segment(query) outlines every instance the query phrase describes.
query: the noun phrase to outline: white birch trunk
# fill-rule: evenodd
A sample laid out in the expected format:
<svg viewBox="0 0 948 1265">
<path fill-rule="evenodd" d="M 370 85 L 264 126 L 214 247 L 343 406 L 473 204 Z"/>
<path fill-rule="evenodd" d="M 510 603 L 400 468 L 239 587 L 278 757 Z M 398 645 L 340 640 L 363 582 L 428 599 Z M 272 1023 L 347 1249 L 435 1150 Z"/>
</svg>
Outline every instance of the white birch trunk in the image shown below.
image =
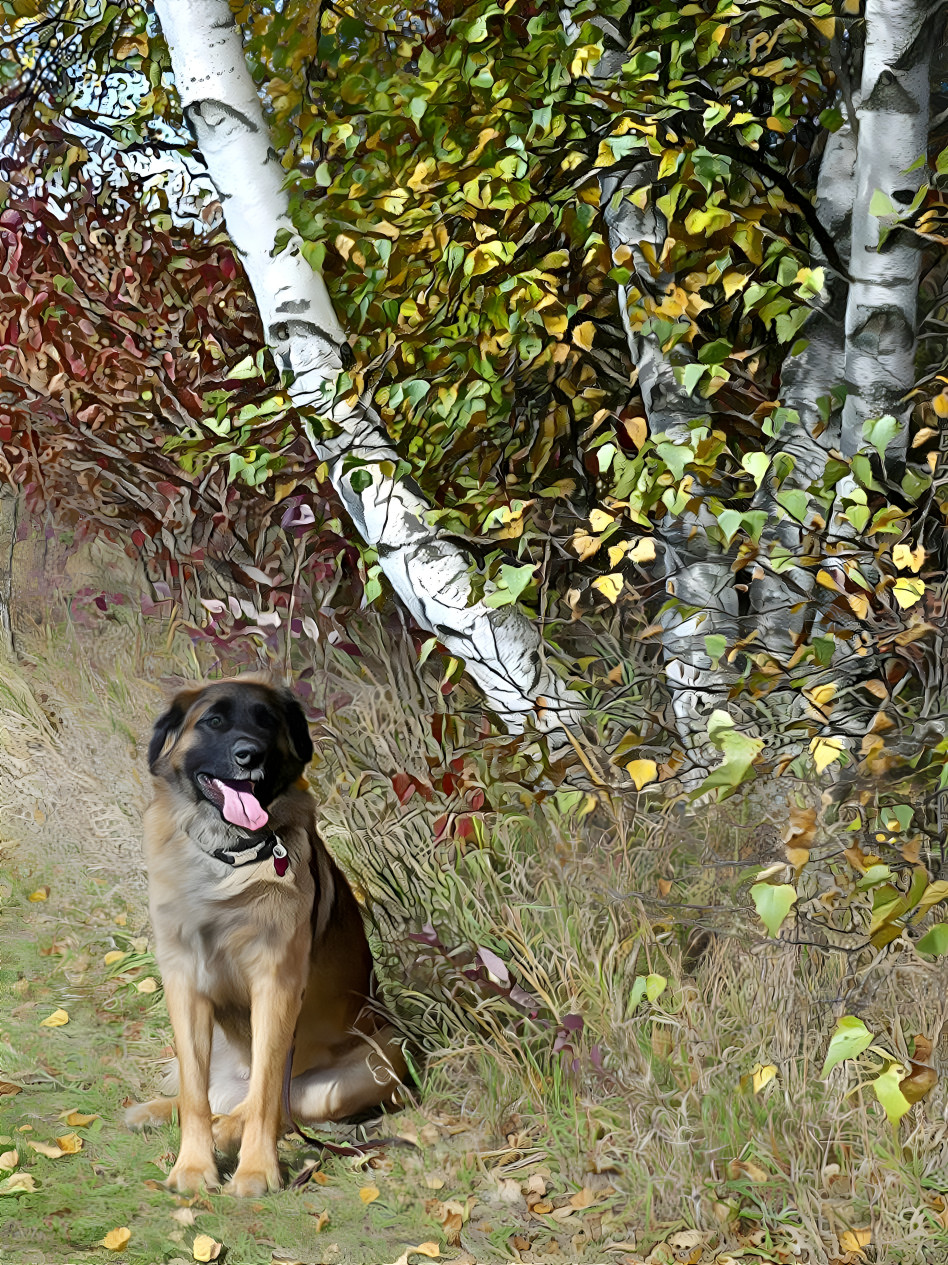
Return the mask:
<svg viewBox="0 0 948 1265">
<path fill-rule="evenodd" d="M 363 404 L 350 405 L 335 399 L 335 386 L 342 368 L 341 347 L 345 337 L 322 279 L 304 260 L 289 215 L 283 168 L 270 145 L 265 119 L 227 0 L 156 0 L 155 7 L 169 48 L 177 90 L 221 202 L 228 234 L 241 258 L 259 310 L 268 344 L 281 367 L 294 375 L 289 392 L 296 405 L 333 421 L 337 437 L 325 442 L 306 429 L 317 456 L 328 463 L 331 480 L 363 540 L 378 550 L 379 562 L 394 591 L 420 625 L 435 633 L 452 654 L 461 659 L 491 706 L 513 732 L 522 730 L 528 716 L 543 730 L 576 720 L 574 704 L 544 660 L 538 631 L 515 606 L 493 609 L 471 599 L 470 562 L 460 549 L 440 537 L 425 518 L 429 506 L 410 481 L 393 479 L 397 457 L 372 410 Z M 371 476 L 369 487 L 356 492 L 351 480 L 357 469 Z M 288 236 L 288 245 L 276 254 L 276 234 Z"/>
<path fill-rule="evenodd" d="M 843 411 L 841 451 L 851 457 L 863 447 L 863 422 L 889 414 L 905 418 L 904 398 L 915 382 L 916 309 L 921 257 L 918 245 L 907 232 L 894 235 L 879 248 L 880 216 L 869 213 L 873 195 L 881 190 L 897 213 L 907 208 L 924 179 L 930 115 L 930 68 L 936 33 L 933 19 L 940 6 L 939 0 L 867 0 L 865 15 L 866 33 L 861 86 L 856 110 L 858 131 L 850 268 L 851 275 L 845 325 L 846 343 L 845 377 L 849 393 Z M 905 435 L 892 447 L 905 451 Z M 921 166 L 907 170 L 921 158 Z"/>
<path fill-rule="evenodd" d="M 680 604 L 699 609 L 690 617 L 673 608 L 662 616 L 665 671 L 677 732 L 686 749 L 685 779 L 694 782 L 694 771 L 707 761 L 707 720 L 713 710 L 726 704 L 730 677 L 725 668 L 715 668 L 705 650 L 704 637 L 721 633 L 731 645 L 738 637 L 738 600 L 728 558 L 707 537 L 707 527 L 715 521 L 708 510 L 684 514 L 663 526 L 663 568 L 666 593 Z M 677 445 L 690 442 L 690 421 L 704 411 L 676 380 L 673 360 L 664 354 L 656 336 L 639 333 L 629 321 L 627 287 L 620 285 L 619 304 L 652 438 L 661 435 Z M 640 246 L 649 241 L 657 258 L 661 255 L 667 229 L 663 216 L 653 208 L 642 211 L 623 195 L 624 185 L 615 179 L 602 178 L 602 194 L 612 253 L 622 244 L 631 249 L 637 273 L 660 292 L 673 278 L 662 274 L 653 280 Z M 682 365 L 692 358 L 687 349 L 679 347 L 672 354 Z"/>
<path fill-rule="evenodd" d="M 797 464 L 782 486 L 804 490 L 822 475 L 830 450 L 839 444 L 839 415 L 825 425 L 817 403 L 843 382 L 845 366 L 844 318 L 847 300 L 846 280 L 827 269 L 824 289 L 800 333 L 809 341 L 803 352 L 786 360 L 781 373 L 781 404 L 799 413 L 799 425 L 785 432 L 773 443 L 773 451 L 790 453 Z M 751 581 L 751 609 L 759 634 L 758 642 L 778 663 L 787 664 L 814 613 L 809 599 L 814 590 L 815 569 L 795 566 L 776 574 L 767 566 L 771 548 L 780 547 L 797 559 L 803 552 L 806 530 L 777 505 L 768 479 L 755 502 L 755 508 L 767 508 L 773 517 L 762 534 L 759 564 L 765 574 Z M 827 140 L 817 183 L 816 214 L 837 245 L 839 256 L 847 262 L 854 193 L 855 140 L 848 122 Z M 814 265 L 826 263 L 818 247 L 814 247 Z"/>
</svg>

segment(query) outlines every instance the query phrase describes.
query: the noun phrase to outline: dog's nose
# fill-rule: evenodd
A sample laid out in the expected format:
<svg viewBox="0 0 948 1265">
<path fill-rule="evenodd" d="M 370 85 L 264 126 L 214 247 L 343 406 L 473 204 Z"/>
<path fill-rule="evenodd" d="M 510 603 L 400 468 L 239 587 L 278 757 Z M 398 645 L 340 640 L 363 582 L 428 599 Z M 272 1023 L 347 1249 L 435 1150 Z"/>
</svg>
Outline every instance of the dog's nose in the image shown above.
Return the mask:
<svg viewBox="0 0 948 1265">
<path fill-rule="evenodd" d="M 259 749 L 250 743 L 242 742 L 234 746 L 233 753 L 233 757 L 235 761 L 241 768 L 248 769 L 254 768 L 260 763 L 261 757 L 261 753 Z"/>
</svg>

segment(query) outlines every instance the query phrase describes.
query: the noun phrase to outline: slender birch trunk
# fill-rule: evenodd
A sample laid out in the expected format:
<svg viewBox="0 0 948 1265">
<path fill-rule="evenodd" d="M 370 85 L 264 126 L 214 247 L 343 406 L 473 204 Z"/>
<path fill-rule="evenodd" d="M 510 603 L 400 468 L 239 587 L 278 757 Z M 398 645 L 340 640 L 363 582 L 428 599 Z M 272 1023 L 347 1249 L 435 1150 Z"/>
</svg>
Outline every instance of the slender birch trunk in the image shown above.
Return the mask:
<svg viewBox="0 0 948 1265">
<path fill-rule="evenodd" d="M 265 120 L 227 0 L 156 0 L 155 7 L 169 48 L 178 94 L 222 204 L 226 228 L 241 258 L 259 309 L 267 341 L 280 367 L 292 374 L 291 397 L 299 409 L 332 421 L 334 438 L 317 438 L 311 426 L 306 431 L 316 454 L 327 463 L 331 480 L 363 541 L 378 550 L 379 562 L 394 591 L 420 625 L 435 633 L 452 654 L 462 659 L 490 705 L 512 731 L 522 731 L 527 717 L 546 730 L 575 720 L 574 705 L 543 657 L 538 630 L 513 606 L 492 609 L 472 599 L 469 559 L 459 548 L 441 538 L 426 520 L 428 504 L 411 481 L 393 477 L 399 460 L 372 409 L 335 398 L 345 337 L 322 278 L 304 259 L 290 219 L 283 168 L 272 149 Z M 289 241 L 281 251 L 275 248 L 278 234 Z"/>
<path fill-rule="evenodd" d="M 677 732 L 686 749 L 687 769 L 703 764 L 709 713 L 726 702 L 731 674 L 715 666 L 705 650 L 704 637 L 721 633 L 731 645 L 738 637 L 738 600 L 728 558 L 708 537 L 707 528 L 715 519 L 702 506 L 697 513 L 685 512 L 663 525 L 663 569 L 666 594 L 676 602 L 662 617 L 665 670 Z M 675 377 L 676 360 L 684 365 L 691 357 L 687 348 L 675 348 L 671 358 L 665 355 L 656 336 L 639 332 L 629 320 L 627 287 L 620 285 L 619 304 L 652 438 L 660 435 L 675 444 L 685 445 L 691 440 L 690 422 L 700 410 Z M 642 250 L 643 243 L 651 244 L 653 257 L 660 258 L 667 230 L 664 218 L 654 207 L 641 211 L 626 195 L 635 187 L 614 179 L 603 178 L 602 192 L 613 255 L 621 245 L 629 248 L 642 285 L 651 285 L 660 293 L 673 279 L 663 273 L 653 278 Z M 698 608 L 694 614 L 684 615 L 679 607 Z"/>
<path fill-rule="evenodd" d="M 804 350 L 784 363 L 781 375 L 781 403 L 798 414 L 800 422 L 780 434 L 770 451 L 788 453 L 797 463 L 782 487 L 804 490 L 821 476 L 831 449 L 839 446 L 839 415 L 831 413 L 828 423 L 820 412 L 819 402 L 843 382 L 845 363 L 844 323 L 847 300 L 846 279 L 828 270 L 824 288 L 801 332 L 808 342 Z M 799 524 L 778 506 L 769 480 L 763 484 L 754 507 L 768 509 L 773 516 L 762 534 L 758 563 L 763 573 L 752 580 L 750 588 L 751 615 L 758 629 L 760 645 L 780 664 L 785 666 L 812 621 L 815 569 L 795 566 L 773 570 L 773 551 L 797 560 L 805 553 L 809 524 Z M 837 244 L 839 255 L 846 263 L 854 195 L 855 137 L 848 122 L 827 140 L 817 183 L 816 214 Z M 827 263 L 817 247 L 813 259 L 817 266 Z"/>
<path fill-rule="evenodd" d="M 934 18 L 941 0 L 867 0 L 865 16 L 866 33 L 861 86 L 856 110 L 858 127 L 850 270 L 851 275 L 845 325 L 846 342 L 845 373 L 848 394 L 843 413 L 841 447 L 844 456 L 852 456 L 863 448 L 862 423 L 889 414 L 905 419 L 908 413 L 903 400 L 915 381 L 916 311 L 921 257 L 917 242 L 909 234 L 897 232 L 880 247 L 879 238 L 886 201 L 896 214 L 907 209 L 925 178 L 925 159 L 929 134 L 931 57 L 937 39 Z M 894 448 L 904 454 L 906 438 L 904 430 Z"/>
</svg>

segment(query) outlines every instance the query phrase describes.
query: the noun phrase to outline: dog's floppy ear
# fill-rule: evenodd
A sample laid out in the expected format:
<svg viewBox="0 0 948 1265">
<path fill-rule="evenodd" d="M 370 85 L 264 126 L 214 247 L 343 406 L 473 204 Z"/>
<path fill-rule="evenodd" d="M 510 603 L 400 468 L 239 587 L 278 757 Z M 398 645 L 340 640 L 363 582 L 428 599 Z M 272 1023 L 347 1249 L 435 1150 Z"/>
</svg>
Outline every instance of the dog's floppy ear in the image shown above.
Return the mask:
<svg viewBox="0 0 948 1265">
<path fill-rule="evenodd" d="M 148 749 L 148 764 L 150 772 L 155 773 L 157 763 L 166 748 L 173 744 L 188 712 L 201 693 L 200 688 L 181 692 L 175 696 L 168 710 L 157 720 Z"/>
<path fill-rule="evenodd" d="M 314 754 L 314 748 L 307 719 L 299 701 L 287 687 L 281 691 L 287 729 L 291 744 L 295 753 L 305 766 L 309 764 Z"/>
</svg>

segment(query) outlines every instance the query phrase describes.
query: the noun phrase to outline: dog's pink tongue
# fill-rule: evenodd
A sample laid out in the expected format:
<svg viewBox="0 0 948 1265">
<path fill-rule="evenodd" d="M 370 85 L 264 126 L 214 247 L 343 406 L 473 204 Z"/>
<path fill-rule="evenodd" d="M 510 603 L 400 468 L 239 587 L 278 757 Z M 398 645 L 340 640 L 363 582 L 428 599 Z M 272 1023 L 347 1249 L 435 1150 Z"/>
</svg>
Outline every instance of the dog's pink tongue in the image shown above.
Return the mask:
<svg viewBox="0 0 948 1265">
<path fill-rule="evenodd" d="M 268 815 L 254 795 L 250 792 L 239 790 L 218 779 L 213 779 L 215 785 L 221 792 L 224 798 L 224 802 L 222 810 L 224 818 L 232 824 L 253 830 L 261 829 L 268 822 Z"/>
</svg>

